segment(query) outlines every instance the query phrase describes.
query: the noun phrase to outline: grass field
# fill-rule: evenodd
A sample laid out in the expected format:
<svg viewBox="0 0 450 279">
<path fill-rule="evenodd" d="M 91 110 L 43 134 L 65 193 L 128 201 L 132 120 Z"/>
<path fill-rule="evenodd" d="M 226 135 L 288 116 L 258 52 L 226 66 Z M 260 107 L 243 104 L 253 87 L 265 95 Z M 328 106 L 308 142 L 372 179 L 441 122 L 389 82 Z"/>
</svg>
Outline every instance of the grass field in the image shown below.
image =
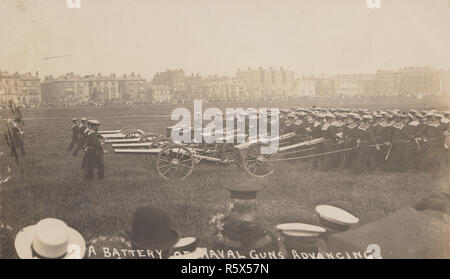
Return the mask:
<svg viewBox="0 0 450 279">
<path fill-rule="evenodd" d="M 184 236 L 193 235 L 198 237 L 201 245 L 208 245 L 208 222 L 212 215 L 226 211 L 228 203 L 228 192 L 222 188 L 225 184 L 246 183 L 248 177 L 232 166 L 201 165 L 196 167 L 191 177 L 180 183 L 166 183 L 154 171 L 154 161 L 151 157 L 145 158 L 135 155 L 115 155 L 109 147 L 105 155 L 106 177 L 105 181 L 88 183 L 84 181 L 80 170 L 81 152 L 78 157 L 71 157 L 66 150 L 71 140 L 71 118 L 78 116 L 97 117 L 102 123 L 102 129 L 119 129 L 125 126 L 133 126 L 148 131 L 163 133 L 171 122 L 166 118 L 140 118 L 135 116 L 170 114 L 175 105 L 107 108 L 56 109 L 24 110 L 27 156 L 23 158 L 24 175 L 15 174 L 11 181 L 0 185 L 1 210 L 0 221 L 11 226 L 15 232 L 46 217 L 60 218 L 81 232 L 87 239 L 101 235 L 110 235 L 128 227 L 133 209 L 150 203 L 168 209 L 176 221 L 178 231 Z M 288 216 L 298 216 L 305 221 L 316 222 L 315 205 L 332 201 L 341 201 L 347 203 L 351 211 L 359 217 L 363 224 L 378 216 L 388 214 L 398 209 L 412 205 L 433 191 L 449 191 L 449 178 L 430 173 L 378 173 L 355 175 L 347 171 L 323 172 L 310 170 L 308 162 L 294 161 L 280 164 L 274 174 L 263 181 L 263 188 L 258 197 L 258 217 L 269 230 Z M 296 104 L 269 104 L 264 107 L 309 106 L 315 104 L 321 106 L 383 108 L 448 109 L 448 103 L 441 100 L 392 99 L 388 100 L 324 100 L 306 101 Z M 2 156 L 0 164 L 3 170 L 6 164 L 14 166 L 14 160 Z M 220 104 L 219 107 L 232 107 L 234 104 Z M 264 106 L 260 104 L 251 106 Z"/>
</svg>

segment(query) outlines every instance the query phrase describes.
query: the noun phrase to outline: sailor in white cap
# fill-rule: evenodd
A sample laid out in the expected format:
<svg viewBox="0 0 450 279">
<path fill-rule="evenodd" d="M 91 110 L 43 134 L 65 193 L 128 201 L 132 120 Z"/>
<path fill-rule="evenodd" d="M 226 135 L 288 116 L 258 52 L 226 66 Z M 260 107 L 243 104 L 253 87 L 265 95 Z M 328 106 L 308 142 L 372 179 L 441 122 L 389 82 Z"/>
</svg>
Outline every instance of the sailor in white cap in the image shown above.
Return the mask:
<svg viewBox="0 0 450 279">
<path fill-rule="evenodd" d="M 277 231 L 280 237 L 281 246 L 280 249 L 284 253 L 287 258 L 293 258 L 303 252 L 308 253 L 318 253 L 319 249 L 319 240 L 326 231 L 326 229 L 322 227 L 309 224 L 301 223 L 283 223 L 276 226 Z"/>
<path fill-rule="evenodd" d="M 23 228 L 17 235 L 15 239 L 15 247 L 17 255 L 21 259 L 81 259 L 84 257 L 86 250 L 86 244 L 82 235 L 77 231 L 69 226 L 64 222 L 58 219 L 50 218 L 40 220 L 37 224 Z"/>
<path fill-rule="evenodd" d="M 360 220 L 352 214 L 345 210 L 335 206 L 329 205 L 317 205 L 315 210 L 319 216 L 319 220 L 322 225 L 327 229 L 328 234 L 345 231 L 349 229 L 353 225 L 357 224 Z"/>
</svg>

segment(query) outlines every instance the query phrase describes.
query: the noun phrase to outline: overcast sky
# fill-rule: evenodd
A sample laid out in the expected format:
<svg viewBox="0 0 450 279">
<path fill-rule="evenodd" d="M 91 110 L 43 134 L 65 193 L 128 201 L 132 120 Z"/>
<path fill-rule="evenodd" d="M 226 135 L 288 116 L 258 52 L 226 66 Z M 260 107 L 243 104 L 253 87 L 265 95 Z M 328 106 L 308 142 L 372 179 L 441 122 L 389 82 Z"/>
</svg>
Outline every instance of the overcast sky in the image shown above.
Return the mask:
<svg viewBox="0 0 450 279">
<path fill-rule="evenodd" d="M 140 73 L 148 79 L 156 72 L 174 68 L 182 68 L 189 73 L 234 75 L 237 68 L 282 67 L 295 71 L 295 75 L 314 73 L 369 73 L 379 69 L 392 69 L 407 66 L 428 66 L 439 69 L 450 68 L 450 9 L 448 0 L 382 0 L 382 9 L 367 9 L 366 0 L 150 0 L 81 0 L 81 9 L 67 9 L 66 0 L 0 0 L 0 70 L 27 72 L 39 70 L 42 76 L 50 73 L 59 74 L 70 72 L 83 74 L 98 73 Z M 43 57 L 73 55 L 69 57 L 44 60 Z"/>
</svg>

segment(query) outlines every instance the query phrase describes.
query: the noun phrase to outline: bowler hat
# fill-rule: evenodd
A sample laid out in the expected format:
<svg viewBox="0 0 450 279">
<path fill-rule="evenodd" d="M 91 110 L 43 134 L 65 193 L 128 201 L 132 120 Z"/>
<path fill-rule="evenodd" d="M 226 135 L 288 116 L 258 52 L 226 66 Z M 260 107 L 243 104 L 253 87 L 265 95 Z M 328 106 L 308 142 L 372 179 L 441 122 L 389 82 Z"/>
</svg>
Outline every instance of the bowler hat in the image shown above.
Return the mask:
<svg viewBox="0 0 450 279">
<path fill-rule="evenodd" d="M 159 249 L 165 251 L 173 247 L 179 239 L 178 234 L 173 228 L 172 219 L 166 211 L 160 208 L 151 206 L 137 208 L 133 216 L 130 231 L 126 231 L 128 238 L 134 247 L 144 249 Z"/>
</svg>

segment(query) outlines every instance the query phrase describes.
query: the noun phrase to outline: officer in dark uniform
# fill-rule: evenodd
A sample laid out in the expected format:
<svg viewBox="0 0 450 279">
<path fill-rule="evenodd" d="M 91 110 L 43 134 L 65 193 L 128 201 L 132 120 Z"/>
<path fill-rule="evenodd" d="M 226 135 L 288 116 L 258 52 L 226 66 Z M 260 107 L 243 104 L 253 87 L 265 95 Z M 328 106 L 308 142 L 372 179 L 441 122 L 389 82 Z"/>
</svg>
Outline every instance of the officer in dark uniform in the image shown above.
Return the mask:
<svg viewBox="0 0 450 279">
<path fill-rule="evenodd" d="M 87 123 L 87 119 L 83 117 L 80 120 L 79 130 L 79 134 L 76 147 L 75 148 L 72 154 L 73 156 L 77 156 L 77 155 L 80 150 L 84 150 L 84 145 L 86 141 L 87 133 L 87 128 L 88 130 Z"/>
<path fill-rule="evenodd" d="M 83 168 L 85 172 L 85 180 L 92 180 L 94 177 L 94 169 L 97 169 L 98 175 L 98 179 L 100 180 L 104 178 L 104 162 L 103 157 L 104 153 L 103 148 L 101 141 L 102 137 L 98 132 L 98 127 L 100 126 L 100 122 L 96 120 L 91 120 L 88 122 L 89 130 L 85 146 L 85 155 L 83 159 Z"/>
<path fill-rule="evenodd" d="M 17 150 L 18 148 L 21 152 L 24 157 L 25 155 L 25 150 L 23 138 L 24 133 L 20 126 L 19 127 L 19 122 L 17 118 L 15 121 L 10 121 L 12 137 L 12 143 L 16 149 Z M 11 156 L 13 156 L 13 152 L 11 148 Z"/>
<path fill-rule="evenodd" d="M 68 152 L 71 152 L 74 147 L 78 144 L 80 134 L 79 119 L 80 118 L 75 118 L 71 121 L 73 122 L 72 129 L 72 139 L 68 149 Z"/>
</svg>

